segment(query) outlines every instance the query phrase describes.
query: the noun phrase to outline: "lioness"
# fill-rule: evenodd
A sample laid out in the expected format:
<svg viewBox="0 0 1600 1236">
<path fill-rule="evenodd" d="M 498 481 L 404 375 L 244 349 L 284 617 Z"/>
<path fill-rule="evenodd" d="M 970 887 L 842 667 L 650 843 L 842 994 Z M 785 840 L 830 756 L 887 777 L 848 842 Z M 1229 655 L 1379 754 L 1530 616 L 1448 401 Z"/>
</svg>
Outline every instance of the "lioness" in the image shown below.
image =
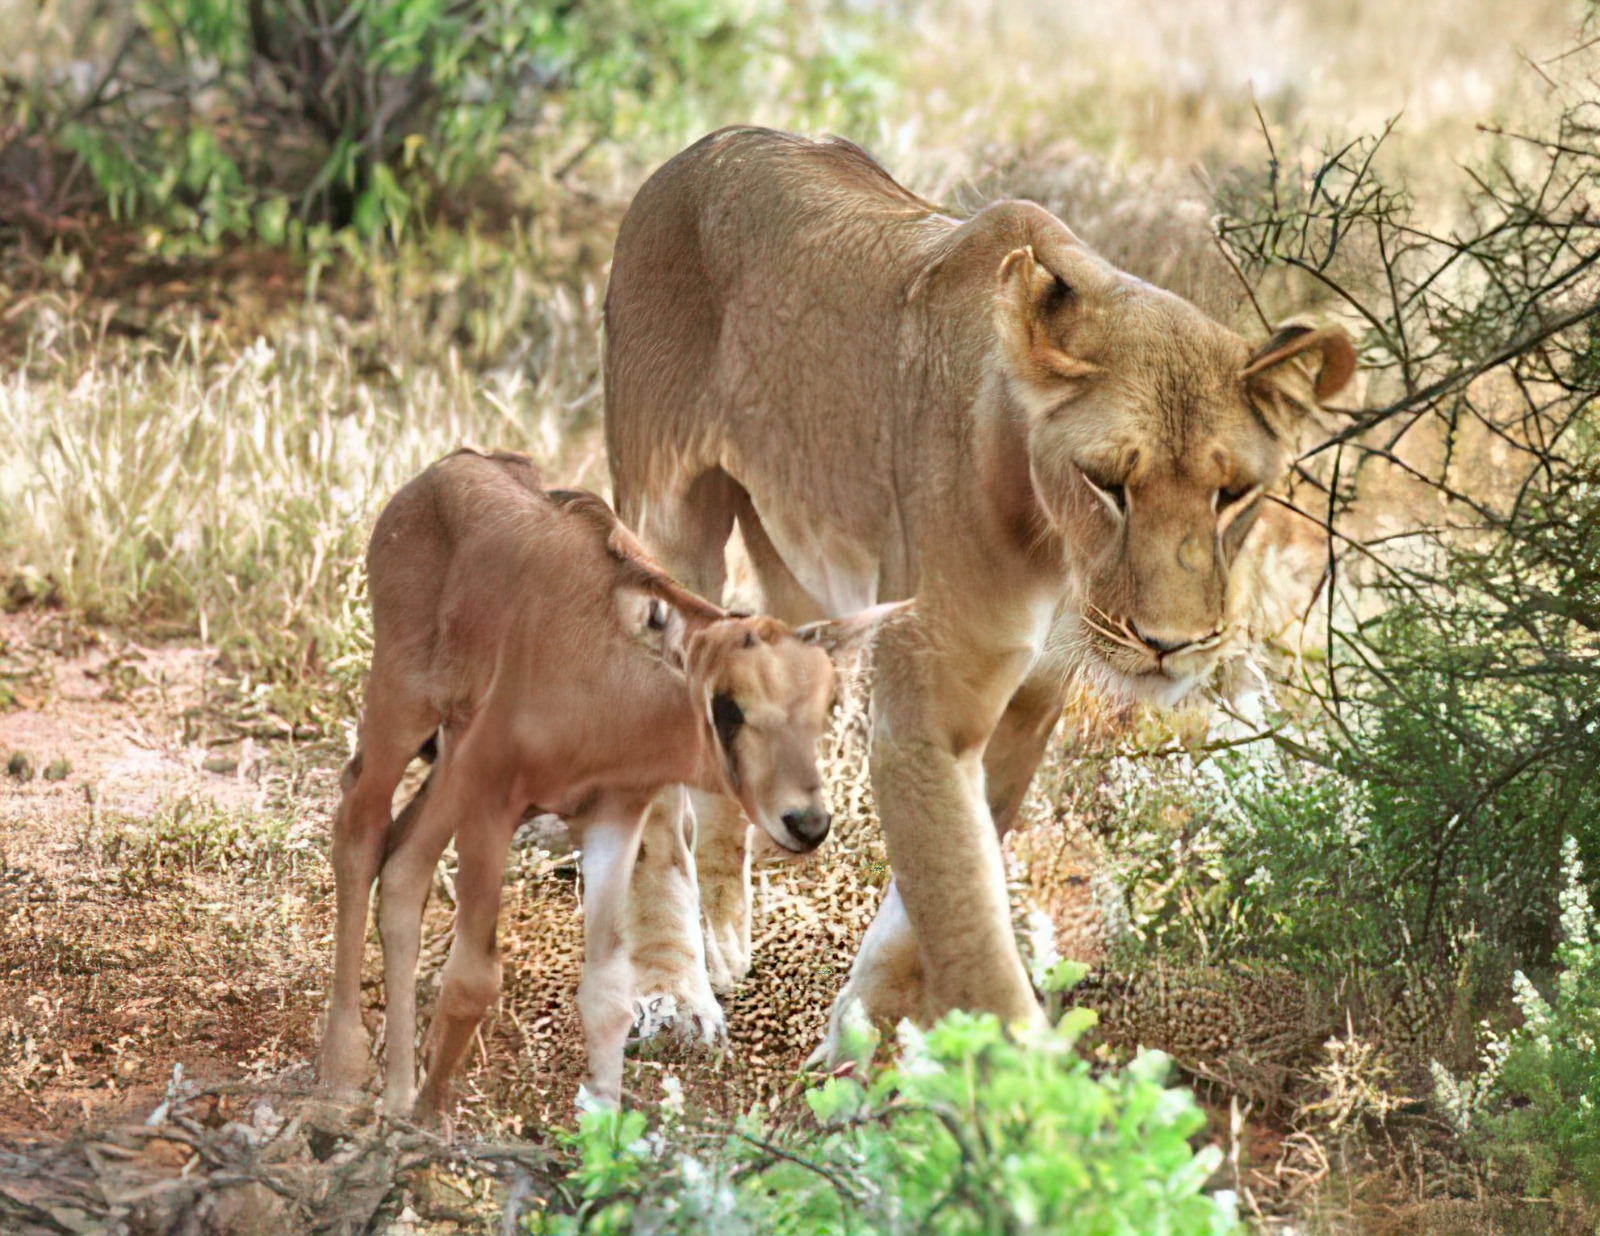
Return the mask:
<svg viewBox="0 0 1600 1236">
<path fill-rule="evenodd" d="M 724 588 L 724 546 L 738 522 L 770 612 L 795 623 L 916 595 L 917 605 L 887 621 L 879 634 L 871 772 L 895 879 L 835 1008 L 859 996 L 873 1017 L 930 1019 L 953 1007 L 991 1011 L 1013 1021 L 1041 1016 L 1010 927 L 999 845 L 1043 752 L 1071 675 L 1085 674 L 1129 695 L 1170 703 L 1207 677 L 1240 636 L 1229 616 L 1230 570 L 1312 407 L 1347 385 L 1356 357 L 1344 333 L 1292 325 L 1253 345 L 1179 298 L 1110 267 L 1041 206 L 1005 200 L 958 221 L 904 189 L 856 145 L 739 127 L 712 134 L 667 163 L 642 187 L 621 225 L 606 303 L 606 435 L 618 509 L 675 576 L 712 599 Z"/>
</svg>

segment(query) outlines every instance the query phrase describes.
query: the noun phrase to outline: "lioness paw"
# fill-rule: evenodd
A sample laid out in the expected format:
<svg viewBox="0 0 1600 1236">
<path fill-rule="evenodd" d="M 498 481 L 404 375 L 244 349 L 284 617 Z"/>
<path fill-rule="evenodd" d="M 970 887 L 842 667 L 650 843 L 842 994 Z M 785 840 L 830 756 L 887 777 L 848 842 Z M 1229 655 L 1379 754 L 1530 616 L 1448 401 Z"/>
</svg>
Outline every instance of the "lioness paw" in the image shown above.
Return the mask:
<svg viewBox="0 0 1600 1236">
<path fill-rule="evenodd" d="M 628 1041 L 629 1050 L 645 1058 L 656 1059 L 687 1054 L 720 1055 L 727 1047 L 726 1022 L 720 1005 L 707 992 L 705 998 L 688 1000 L 667 991 L 641 995 L 634 1002 L 635 1015 Z"/>
</svg>

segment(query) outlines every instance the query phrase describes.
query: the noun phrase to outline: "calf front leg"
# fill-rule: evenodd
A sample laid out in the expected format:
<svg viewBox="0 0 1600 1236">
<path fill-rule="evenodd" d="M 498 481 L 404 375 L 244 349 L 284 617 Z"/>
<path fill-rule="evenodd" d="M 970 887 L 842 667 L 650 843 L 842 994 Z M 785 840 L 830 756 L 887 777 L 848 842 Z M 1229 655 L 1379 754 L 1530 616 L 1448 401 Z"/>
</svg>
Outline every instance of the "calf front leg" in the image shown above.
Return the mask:
<svg viewBox="0 0 1600 1236">
<path fill-rule="evenodd" d="M 624 1048 L 632 1018 L 636 983 L 633 965 L 623 938 L 630 879 L 639 849 L 645 803 L 621 805 L 587 818 L 581 825 L 585 954 L 583 975 L 576 997 L 583 1025 L 590 1072 L 589 1092 L 608 1103 L 620 1103 Z"/>
<path fill-rule="evenodd" d="M 725 1021 L 708 980 L 694 855 L 688 834 L 691 828 L 685 791 L 673 788 L 654 798 L 645 814 L 642 837 L 626 908 L 626 936 L 638 982 L 640 1038 L 647 1041 L 667 1036 L 680 1043 L 715 1049 L 725 1041 Z"/>
<path fill-rule="evenodd" d="M 441 990 L 425 1046 L 426 1078 L 416 1100 L 418 1117 L 430 1123 L 443 1112 L 448 1096 L 449 1082 L 483 1017 L 499 1002 L 502 972 L 496 937 L 507 852 L 520 818 L 520 811 L 505 811 L 499 816 L 464 822 L 456 834 L 459 866 L 456 882 L 455 930 L 450 954 L 441 974 Z"/>
</svg>

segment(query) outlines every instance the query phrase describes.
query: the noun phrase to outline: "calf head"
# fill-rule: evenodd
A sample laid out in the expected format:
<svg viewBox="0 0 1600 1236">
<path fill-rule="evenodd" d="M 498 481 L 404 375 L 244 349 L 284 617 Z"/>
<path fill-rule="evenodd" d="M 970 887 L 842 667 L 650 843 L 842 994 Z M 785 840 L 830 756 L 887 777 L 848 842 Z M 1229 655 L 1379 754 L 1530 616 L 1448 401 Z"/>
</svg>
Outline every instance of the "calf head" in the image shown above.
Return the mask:
<svg viewBox="0 0 1600 1236">
<path fill-rule="evenodd" d="M 727 791 L 739 801 L 747 815 L 786 851 L 812 851 L 826 837 L 831 820 L 817 760 L 817 744 L 825 729 L 837 682 L 830 653 L 843 650 L 867 636 L 883 618 L 905 606 L 899 603 L 875 607 L 847 618 L 811 623 L 796 630 L 771 617 L 728 616 L 699 629 L 689 638 L 685 652 L 685 668 L 693 697 L 700 702 L 708 739 L 719 754 Z"/>
<path fill-rule="evenodd" d="M 817 743 L 825 727 L 835 687 L 834 667 L 824 650 L 799 638 L 789 626 L 768 617 L 728 617 L 705 626 L 689 637 L 684 665 L 693 697 L 700 702 L 708 739 L 719 755 L 727 791 L 738 800 L 748 816 L 788 851 L 804 852 L 815 848 L 826 836 L 830 822 L 817 761 Z"/>
</svg>

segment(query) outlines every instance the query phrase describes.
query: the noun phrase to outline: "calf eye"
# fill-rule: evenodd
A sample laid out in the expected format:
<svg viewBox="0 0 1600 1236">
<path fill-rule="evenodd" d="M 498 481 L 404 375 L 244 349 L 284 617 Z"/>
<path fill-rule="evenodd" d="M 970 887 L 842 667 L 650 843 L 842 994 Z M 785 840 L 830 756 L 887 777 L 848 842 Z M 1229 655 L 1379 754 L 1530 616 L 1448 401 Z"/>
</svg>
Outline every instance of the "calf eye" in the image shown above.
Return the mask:
<svg viewBox="0 0 1600 1236">
<path fill-rule="evenodd" d="M 653 600 L 650 607 L 647 622 L 648 629 L 655 631 L 663 631 L 667 625 L 667 610 L 665 604 L 659 600 Z"/>
<path fill-rule="evenodd" d="M 729 750 L 736 734 L 744 722 L 744 714 L 730 694 L 720 693 L 713 696 L 711 710 L 713 725 L 719 742 L 725 751 Z"/>
</svg>

